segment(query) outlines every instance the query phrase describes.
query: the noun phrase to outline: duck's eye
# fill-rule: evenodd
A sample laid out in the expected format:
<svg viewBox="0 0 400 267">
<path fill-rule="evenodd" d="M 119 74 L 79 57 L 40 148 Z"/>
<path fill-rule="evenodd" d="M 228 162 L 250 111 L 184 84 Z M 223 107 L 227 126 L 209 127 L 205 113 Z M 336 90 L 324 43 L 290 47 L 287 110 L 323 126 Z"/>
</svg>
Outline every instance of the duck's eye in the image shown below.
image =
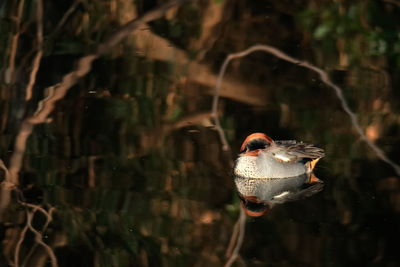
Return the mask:
<svg viewBox="0 0 400 267">
<path fill-rule="evenodd" d="M 252 151 L 260 149 L 264 149 L 268 147 L 269 145 L 269 144 L 266 140 L 262 139 L 257 139 L 250 141 L 246 146 L 247 151 Z"/>
<path fill-rule="evenodd" d="M 255 212 L 261 212 L 266 210 L 269 209 L 269 205 L 265 203 L 260 203 L 247 201 L 245 204 L 245 207 L 249 210 Z"/>
</svg>

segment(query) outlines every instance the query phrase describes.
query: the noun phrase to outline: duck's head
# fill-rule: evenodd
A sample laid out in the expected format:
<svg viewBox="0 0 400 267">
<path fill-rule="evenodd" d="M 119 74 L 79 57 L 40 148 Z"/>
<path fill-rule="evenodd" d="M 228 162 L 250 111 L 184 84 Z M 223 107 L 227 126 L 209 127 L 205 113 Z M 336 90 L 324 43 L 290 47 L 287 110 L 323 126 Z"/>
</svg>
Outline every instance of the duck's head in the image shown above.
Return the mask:
<svg viewBox="0 0 400 267">
<path fill-rule="evenodd" d="M 259 201 L 256 196 L 244 196 L 240 194 L 239 193 L 240 202 L 241 200 L 241 205 L 247 215 L 253 217 L 259 217 L 267 213 L 271 210 L 271 206 L 268 204 L 264 202 Z"/>
<path fill-rule="evenodd" d="M 254 133 L 248 136 L 247 136 L 242 145 L 240 149 L 240 153 L 254 153 L 255 151 L 259 151 L 260 149 L 264 149 L 271 145 L 273 142 L 272 138 L 263 133 Z"/>
</svg>

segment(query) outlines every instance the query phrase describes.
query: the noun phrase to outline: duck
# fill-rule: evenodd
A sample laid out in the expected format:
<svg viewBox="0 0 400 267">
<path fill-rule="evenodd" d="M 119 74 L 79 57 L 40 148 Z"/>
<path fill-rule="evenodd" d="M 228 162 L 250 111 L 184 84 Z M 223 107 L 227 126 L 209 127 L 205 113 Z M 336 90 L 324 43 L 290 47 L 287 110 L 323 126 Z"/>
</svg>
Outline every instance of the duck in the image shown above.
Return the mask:
<svg viewBox="0 0 400 267">
<path fill-rule="evenodd" d="M 270 137 L 263 133 L 253 133 L 246 137 L 240 148 L 240 153 L 234 164 L 233 173 L 236 186 L 241 204 L 247 215 L 254 217 L 262 216 L 272 209 L 275 205 L 308 197 L 322 190 L 323 186 L 323 182 L 314 175 L 313 171 L 318 161 L 325 156 L 324 150 L 314 145 L 294 140 L 285 140 L 275 141 Z"/>
</svg>

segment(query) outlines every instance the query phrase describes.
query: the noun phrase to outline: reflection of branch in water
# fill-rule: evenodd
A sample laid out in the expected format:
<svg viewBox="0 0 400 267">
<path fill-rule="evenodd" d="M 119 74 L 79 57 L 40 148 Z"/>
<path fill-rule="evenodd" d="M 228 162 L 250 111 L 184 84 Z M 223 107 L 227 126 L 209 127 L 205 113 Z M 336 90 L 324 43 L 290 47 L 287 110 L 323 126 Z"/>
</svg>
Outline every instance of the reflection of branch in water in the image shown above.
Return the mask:
<svg viewBox="0 0 400 267">
<path fill-rule="evenodd" d="M 153 10 L 146 13 L 140 17 L 132 20 L 124 25 L 114 33 L 105 41 L 99 45 L 95 53 L 87 55 L 79 59 L 76 68 L 68 74 L 64 75 L 62 81 L 56 85 L 52 97 L 43 102 L 42 108 L 33 116 L 27 119 L 32 124 L 44 123 L 49 115 L 53 110 L 56 102 L 64 97 L 70 88 L 74 85 L 91 70 L 92 62 L 109 51 L 114 47 L 132 32 L 144 23 L 150 22 L 163 16 L 166 11 L 171 8 L 188 1 L 189 0 L 173 0 Z"/>
<path fill-rule="evenodd" d="M 23 121 L 15 142 L 14 152 L 11 158 L 10 163 L 11 182 L 18 184 L 18 174 L 21 167 L 23 155 L 25 151 L 27 138 L 29 137 L 35 124 L 45 123 L 48 119 L 49 114 L 52 112 L 57 101 L 63 98 L 71 87 L 73 86 L 90 71 L 92 62 L 99 57 L 111 49 L 142 24 L 160 18 L 169 9 L 183 3 L 189 0 L 173 0 L 161 6 L 144 14 L 138 18 L 132 20 L 123 26 L 113 34 L 104 42 L 99 45 L 97 50 L 94 54 L 90 54 L 81 58 L 78 62 L 77 67 L 72 71 L 64 76 L 62 81 L 53 88 L 51 97 L 47 97 L 42 101 L 35 114 L 27 118 Z"/>
<path fill-rule="evenodd" d="M 234 262 L 239 255 L 239 251 L 242 245 L 244 239 L 245 231 L 246 215 L 243 209 L 241 207 L 240 211 L 240 215 L 234 227 L 233 234 L 232 232 L 230 243 L 226 252 L 226 257 L 228 257 L 228 259 L 224 266 L 225 267 L 230 267 Z"/>
<path fill-rule="evenodd" d="M 26 144 L 27 140 L 31 133 L 34 125 L 25 121 L 21 124 L 21 126 L 16 138 L 14 146 L 14 150 L 11 157 L 9 165 L 9 170 L 10 176 L 8 181 L 16 185 L 19 183 L 19 177 L 18 179 L 19 172 L 21 168 L 23 160 L 23 156 L 26 148 Z"/>
<path fill-rule="evenodd" d="M 4 210 L 6 209 L 11 200 L 11 192 L 14 188 L 15 187 L 15 183 L 13 183 L 11 179 L 11 175 L 9 171 L 2 160 L 0 158 L 0 167 L 4 172 L 5 177 L 4 181 L 0 184 L 0 193 L 1 191 L 0 198 L 0 222 L 1 222 L 3 218 L 2 218 Z"/>
<path fill-rule="evenodd" d="M 75 0 L 73 4 L 70 7 L 64 14 L 60 21 L 59 21 L 57 25 L 51 34 L 52 35 L 54 35 L 59 32 L 59 31 L 64 25 L 67 20 L 70 16 L 76 9 L 78 6 L 82 1 L 83 0 Z"/>
<path fill-rule="evenodd" d="M 273 47 L 266 45 L 254 45 L 243 51 L 237 53 L 229 54 L 226 58 L 220 70 L 217 84 L 213 101 L 212 113 L 215 114 L 218 106 L 219 91 L 221 86 L 222 79 L 229 63 L 232 59 L 240 58 L 248 55 L 254 52 L 259 51 L 265 52 L 273 55 L 281 59 L 309 69 L 317 73 L 322 81 L 323 82 L 334 90 L 341 104 L 343 109 L 349 116 L 352 124 L 361 138 L 376 154 L 380 159 L 390 165 L 399 176 L 400 174 L 400 166 L 387 157 L 381 149 L 366 136 L 358 121 L 357 116 L 350 108 L 343 94 L 342 89 L 331 81 L 327 73 L 323 70 L 307 62 L 296 59 Z M 225 147 L 226 141 L 225 135 L 221 130 L 221 126 L 218 117 L 215 115 L 216 127 L 220 135 L 222 141 Z"/>
<path fill-rule="evenodd" d="M 2 186 L 12 187 L 14 185 L 11 180 L 11 175 L 9 171 L 2 160 L 0 158 L 0 169 L 2 169 L 4 171 L 5 177 L 4 181 L 2 182 Z"/>
<path fill-rule="evenodd" d="M 35 239 L 37 242 L 33 245 L 28 253 L 27 253 L 25 258 L 22 264 L 22 266 L 27 266 L 27 263 L 35 251 L 38 244 L 42 245 L 43 246 L 47 246 L 45 248 L 51 259 L 56 264 L 57 264 L 57 260 L 51 248 L 46 245 L 42 240 L 42 236 L 38 236 L 38 234 L 42 235 L 47 229 L 47 228 L 52 220 L 52 216 L 55 209 L 54 207 L 50 207 L 48 211 L 45 210 L 39 206 L 34 205 L 27 203 L 26 204 L 26 205 L 39 210 L 45 215 L 46 219 L 46 221 L 40 231 L 35 230 Z M 37 241 L 39 237 L 41 242 Z M 34 231 L 31 229 L 30 227 L 31 231 Z"/>
<path fill-rule="evenodd" d="M 19 180 L 18 176 L 21 168 L 28 138 L 32 132 L 34 125 L 47 122 L 49 114 L 53 111 L 57 101 L 63 98 L 71 87 L 73 86 L 90 71 L 92 62 L 110 50 L 141 25 L 159 18 L 163 16 L 167 10 L 189 1 L 187 0 L 172 0 L 152 10 L 137 18 L 132 20 L 123 26 L 113 34 L 105 41 L 99 45 L 96 52 L 83 57 L 79 60 L 75 69 L 69 73 L 63 76 L 63 80 L 50 90 L 52 94 L 41 101 L 35 114 L 23 120 L 15 141 L 13 154 L 10 157 L 9 171 L 1 160 L 0 167 L 5 170 L 6 178 L 1 187 L 0 221 L 11 200 L 11 196 L 12 186 L 5 186 L 18 184 Z M 47 218 L 44 228 L 45 229 L 50 222 L 53 209 L 48 212 L 39 206 L 26 203 L 21 203 L 31 209 L 27 211 L 26 225 L 22 230 L 14 252 L 14 265 L 19 267 L 19 253 L 27 231 L 29 229 L 34 234 L 36 243 L 42 246 L 48 254 L 52 267 L 58 267 L 57 259 L 52 248 L 43 242 L 41 233 L 32 226 L 33 217 L 36 211 L 41 211 Z M 26 90 L 26 101 L 31 98 L 32 91 L 42 55 L 43 34 L 42 29 L 42 21 L 43 17 L 42 0 L 37 0 L 37 33 L 38 51 L 34 59 L 33 66 L 30 77 L 29 83 Z M 14 64 L 14 60 L 18 42 L 19 32 L 13 38 L 12 49 L 10 59 L 10 65 Z M 22 14 L 24 0 L 20 0 L 19 14 Z M 29 258 L 34 249 L 34 247 L 28 254 Z M 9 69 L 13 72 L 13 67 Z"/>
<path fill-rule="evenodd" d="M 32 95 L 32 89 L 34 85 L 36 80 L 36 76 L 39 69 L 40 63 L 43 53 L 43 4 L 42 0 L 36 0 L 36 21 L 37 33 L 36 31 L 37 52 L 32 63 L 32 70 L 30 74 L 29 81 L 26 89 L 26 93 L 25 100 L 27 101 L 31 99 Z"/>
<path fill-rule="evenodd" d="M 23 202 L 19 202 L 23 205 L 27 207 L 26 214 L 26 224 L 20 234 L 20 237 L 16 245 L 14 256 L 14 266 L 20 266 L 19 262 L 19 258 L 20 250 L 22 244 L 25 238 L 26 233 L 28 229 L 35 235 L 35 239 L 36 243 L 32 247 L 25 258 L 23 263 L 21 266 L 26 266 L 26 264 L 36 248 L 38 244 L 44 248 L 48 255 L 50 259 L 51 265 L 54 267 L 58 267 L 57 259 L 52 248 L 50 246 L 43 242 L 43 233 L 52 220 L 52 214 L 55 208 L 51 207 L 48 212 L 40 206 Z M 37 211 L 39 211 L 46 217 L 46 221 L 40 232 L 32 226 L 32 221 L 34 216 Z M 31 208 L 31 210 L 28 209 Z"/>
<path fill-rule="evenodd" d="M 26 233 L 28 229 L 28 227 L 26 224 L 20 233 L 20 236 L 16 245 L 14 253 L 14 264 L 12 265 L 19 266 L 19 259 L 20 249 L 23 242 L 25 238 Z"/>
<path fill-rule="evenodd" d="M 12 36 L 11 40 L 9 62 L 9 71 L 6 72 L 5 81 L 8 83 L 13 83 L 15 78 L 14 70 L 15 68 L 15 60 L 18 48 L 19 38 L 20 35 L 22 30 L 21 27 L 21 20 L 23 15 L 25 0 L 20 0 L 18 6 L 17 11 L 17 15 L 15 18 L 16 29 L 16 33 Z"/>
<path fill-rule="evenodd" d="M 240 214 L 232 232 L 230 241 L 225 255 L 229 258 L 223 267 L 230 267 L 235 261 L 239 255 L 239 252 L 243 242 L 245 233 L 246 214 L 242 208 L 240 208 Z M 222 145 L 222 150 L 227 152 L 227 154 L 231 157 L 231 148 L 226 138 L 225 132 L 220 123 L 218 112 L 218 104 L 221 86 L 224 75 L 230 59 L 229 60 L 230 54 L 225 60 L 219 72 L 218 78 L 213 98 L 211 113 L 211 116 L 215 123 L 215 128 L 219 135 Z M 231 166 L 233 166 L 233 162 L 232 157 L 229 161 Z"/>
<path fill-rule="evenodd" d="M 224 74 L 225 76 L 226 69 L 230 60 L 230 55 L 228 55 L 228 56 L 223 63 L 222 67 L 220 69 L 214 94 L 213 99 L 211 113 L 214 120 L 216 129 L 220 137 L 220 139 L 222 143 L 222 147 L 223 151 L 225 151 L 230 152 L 231 150 L 227 140 L 226 137 L 225 133 L 221 126 L 218 114 L 218 103 L 220 94 L 220 90 L 223 78 Z"/>
<path fill-rule="evenodd" d="M 128 22 L 113 34 L 104 42 L 99 45 L 96 53 L 82 57 L 78 62 L 77 67 L 72 71 L 64 76 L 62 81 L 55 86 L 51 87 L 51 94 L 41 101 L 35 114 L 25 119 L 22 123 L 16 138 L 14 146 L 14 150 L 10 160 L 9 169 L 9 179 L 6 181 L 17 185 L 19 180 L 18 175 L 22 165 L 23 156 L 26 148 L 26 142 L 32 131 L 34 125 L 47 122 L 49 114 L 53 111 L 57 101 L 63 98 L 71 87 L 73 86 L 90 71 L 92 62 L 99 57 L 110 50 L 133 31 L 143 24 L 162 17 L 167 10 L 178 5 L 189 1 L 187 0 L 173 0 L 161 6 L 148 12 L 141 16 Z M 0 215 L 0 219 L 10 200 L 9 195 L 11 191 L 2 187 L 1 191 L 2 199 L 8 200 L 1 203 Z"/>
<path fill-rule="evenodd" d="M 229 63 L 233 59 L 244 57 L 254 52 L 259 51 L 265 52 L 273 55 L 281 59 L 309 69 L 317 73 L 325 84 L 334 90 L 341 104 L 343 109 L 349 116 L 352 124 L 361 138 L 376 154 L 380 159 L 387 163 L 400 175 L 400 166 L 388 158 L 382 150 L 375 144 L 371 140 L 367 138 L 358 122 L 357 116 L 350 108 L 343 94 L 342 89 L 331 81 L 327 73 L 323 70 L 307 62 L 296 59 L 273 47 L 266 45 L 254 45 L 243 51 L 236 53 L 229 54 L 225 59 L 220 69 L 213 98 L 211 114 L 215 123 L 215 127 L 218 132 L 224 151 L 230 152 L 231 150 L 224 131 L 220 123 L 219 117 L 217 113 L 222 81 Z M 231 256 L 225 265 L 230 267 L 237 257 L 244 238 L 245 214 L 241 208 L 241 213 L 232 233 L 230 242 L 226 254 Z M 231 255 L 232 247 L 236 239 L 237 239 L 236 245 Z"/>
</svg>

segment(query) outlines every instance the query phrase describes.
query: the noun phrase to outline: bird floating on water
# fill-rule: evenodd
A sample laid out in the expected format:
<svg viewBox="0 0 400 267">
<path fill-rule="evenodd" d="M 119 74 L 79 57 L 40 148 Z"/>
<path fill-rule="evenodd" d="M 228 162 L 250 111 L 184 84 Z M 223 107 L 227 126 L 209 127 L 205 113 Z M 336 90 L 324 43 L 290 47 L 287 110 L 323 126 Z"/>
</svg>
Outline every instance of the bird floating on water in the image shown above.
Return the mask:
<svg viewBox="0 0 400 267">
<path fill-rule="evenodd" d="M 255 217 L 265 215 L 274 205 L 307 197 L 312 195 L 322 190 L 323 186 L 323 182 L 316 177 L 312 172 L 316 164 L 324 155 L 324 150 L 313 145 L 293 140 L 275 141 L 263 133 L 253 133 L 245 139 L 240 149 L 240 153 L 234 165 L 234 172 L 235 182 L 241 203 L 247 215 Z"/>
</svg>

